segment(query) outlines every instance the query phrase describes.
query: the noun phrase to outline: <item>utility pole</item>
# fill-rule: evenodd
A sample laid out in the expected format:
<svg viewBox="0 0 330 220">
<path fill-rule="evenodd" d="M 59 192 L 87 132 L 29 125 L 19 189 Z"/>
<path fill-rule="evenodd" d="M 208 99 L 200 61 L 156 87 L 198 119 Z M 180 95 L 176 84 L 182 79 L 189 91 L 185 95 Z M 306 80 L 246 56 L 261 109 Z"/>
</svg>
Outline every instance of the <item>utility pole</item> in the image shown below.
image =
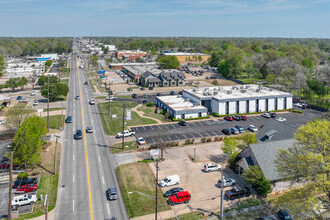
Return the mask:
<svg viewBox="0 0 330 220">
<path fill-rule="evenodd" d="M 194 162 L 196 162 L 196 148 L 194 148 Z"/>
<path fill-rule="evenodd" d="M 49 87 L 49 81 L 50 83 L 49 78 L 49 72 L 48 74 L 48 84 L 47 99 L 47 127 L 48 131 L 50 131 L 49 124 L 49 92 L 50 94 Z"/>
<path fill-rule="evenodd" d="M 223 193 L 224 195 L 224 191 L 223 187 L 224 189 L 223 182 L 223 171 L 222 169 L 220 170 L 221 176 L 221 185 L 220 183 L 221 188 L 221 192 L 220 203 L 221 201 L 220 206 L 220 219 L 222 220 L 224 219 L 223 214 L 223 201 L 224 197 Z"/>
<path fill-rule="evenodd" d="M 10 174 L 9 189 L 9 197 L 8 212 L 8 219 L 10 220 L 12 219 L 11 215 L 12 209 L 12 185 L 13 179 L 12 175 L 13 165 L 13 152 L 11 152 L 10 157 Z"/>
<path fill-rule="evenodd" d="M 122 149 L 124 149 L 124 143 L 125 135 L 124 137 L 125 122 L 125 110 L 126 108 L 124 104 L 123 106 L 123 110 L 122 125 Z"/>
<path fill-rule="evenodd" d="M 155 184 L 156 190 L 155 188 L 156 193 L 155 198 L 155 220 L 157 220 L 158 214 L 158 173 L 159 169 L 158 162 L 159 161 L 157 158 L 155 166 L 156 168 L 156 177 Z"/>
<path fill-rule="evenodd" d="M 60 139 L 60 136 L 56 135 L 54 135 L 56 138 L 55 150 L 54 161 L 54 173 L 56 176 L 56 165 L 57 151 L 57 142 L 59 137 Z"/>
<path fill-rule="evenodd" d="M 110 83 L 110 79 L 109 81 L 109 92 L 108 96 L 109 102 L 109 108 L 108 113 L 110 117 L 110 121 L 111 119 L 111 99 L 110 101 L 111 94 Z"/>
<path fill-rule="evenodd" d="M 44 205 L 45 207 L 45 220 L 49 219 L 48 218 L 48 200 L 47 195 L 46 193 Z"/>
</svg>

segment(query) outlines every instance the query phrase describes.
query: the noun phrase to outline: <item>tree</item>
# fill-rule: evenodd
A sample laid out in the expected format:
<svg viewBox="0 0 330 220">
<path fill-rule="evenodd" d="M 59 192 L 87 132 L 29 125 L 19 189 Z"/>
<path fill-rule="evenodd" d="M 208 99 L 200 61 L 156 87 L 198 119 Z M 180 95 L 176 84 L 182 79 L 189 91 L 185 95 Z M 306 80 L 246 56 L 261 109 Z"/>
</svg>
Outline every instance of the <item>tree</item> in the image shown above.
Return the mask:
<svg viewBox="0 0 330 220">
<path fill-rule="evenodd" d="M 313 69 L 314 69 L 313 61 L 307 58 L 303 58 L 301 63 L 302 63 L 303 66 L 308 68 L 312 70 Z"/>
<path fill-rule="evenodd" d="M 224 146 L 222 147 L 222 151 L 227 154 L 231 157 L 237 150 L 236 151 L 238 144 L 238 142 L 233 138 L 225 137 L 224 140 Z"/>
<path fill-rule="evenodd" d="M 260 68 L 260 72 L 261 74 L 263 79 L 266 79 L 268 75 L 269 74 L 267 65 L 265 64 Z"/>
<path fill-rule="evenodd" d="M 248 145 L 252 144 L 257 143 L 257 140 L 255 135 L 251 133 L 246 133 L 242 136 L 244 141 L 246 145 Z"/>
<path fill-rule="evenodd" d="M 49 60 L 45 62 L 45 66 L 50 67 L 52 64 L 52 60 Z"/>
<path fill-rule="evenodd" d="M 217 80 L 213 80 L 212 83 L 212 85 L 216 86 L 220 85 L 219 84 Z"/>
<path fill-rule="evenodd" d="M 97 65 L 98 67 L 98 56 L 94 55 L 93 57 L 92 55 L 92 65 L 96 67 Z"/>
<path fill-rule="evenodd" d="M 4 58 L 1 54 L 0 56 L 0 78 L 3 74 L 3 70 L 5 70 L 6 66 L 6 64 L 4 60 Z"/>
<path fill-rule="evenodd" d="M 50 83 L 49 88 L 49 100 L 52 101 L 53 101 L 58 97 L 62 95 L 62 96 L 66 96 L 69 91 L 69 87 L 65 84 L 61 83 Z M 48 98 L 48 84 L 45 84 L 41 89 L 41 95 L 46 98 Z"/>
<path fill-rule="evenodd" d="M 162 68 L 167 69 L 176 69 L 180 67 L 180 63 L 177 57 L 175 56 L 165 56 L 163 57 L 159 57 L 157 60 L 157 62 Z"/>
<path fill-rule="evenodd" d="M 57 83 L 59 80 L 57 76 L 49 76 L 42 75 L 44 76 L 41 76 L 38 80 L 37 84 L 40 86 L 42 86 L 48 83 L 48 77 L 49 77 L 49 82 L 52 83 Z"/>
<path fill-rule="evenodd" d="M 25 77 L 21 77 L 19 83 L 19 85 L 23 91 L 24 87 L 24 86 L 28 84 L 28 79 Z"/>
<path fill-rule="evenodd" d="M 32 165 L 32 168 L 36 164 L 40 162 L 41 159 L 40 154 L 42 143 L 41 136 L 47 134 L 46 121 L 41 118 L 37 116 L 29 116 L 23 123 L 16 133 L 13 141 L 14 145 L 13 152 L 14 150 L 14 164 L 25 165 L 26 169 L 28 165 Z"/>
<path fill-rule="evenodd" d="M 303 189 L 309 191 L 304 198 L 310 200 L 314 193 L 318 195 L 323 194 L 319 199 L 326 210 L 330 210 L 330 175 L 329 171 L 330 159 L 330 121 L 323 119 L 318 119 L 307 123 L 296 131 L 295 138 L 296 142 L 292 147 L 287 150 L 280 150 L 276 158 L 275 162 L 277 170 L 281 178 L 295 182 L 299 182 L 303 181 L 305 184 Z M 294 207 L 299 208 L 299 204 L 290 204 Z M 315 200 L 313 205 L 317 205 Z"/>
<path fill-rule="evenodd" d="M 34 113 L 32 106 L 24 104 L 25 103 L 19 103 L 8 109 L 8 110 L 6 113 L 6 125 L 7 129 L 17 131 L 18 129 L 26 118 L 30 116 Z"/>
<path fill-rule="evenodd" d="M 34 69 L 32 73 L 28 78 L 29 82 L 32 86 L 34 90 L 35 87 L 35 82 L 36 82 L 38 77 L 35 70 Z"/>
<path fill-rule="evenodd" d="M 213 52 L 210 57 L 208 61 L 210 66 L 213 67 L 217 67 L 219 63 L 220 59 L 219 55 L 217 54 L 219 53 Z"/>
<path fill-rule="evenodd" d="M 257 191 L 257 193 L 263 196 L 264 196 L 271 192 L 272 190 L 270 182 L 265 178 L 263 173 L 261 169 L 260 169 L 258 165 L 253 165 L 255 166 L 249 166 L 249 169 L 243 171 L 245 172 L 242 175 L 244 179 L 247 183 L 251 184 L 253 188 Z"/>
<path fill-rule="evenodd" d="M 319 96 L 319 98 L 323 97 L 326 93 L 326 89 L 325 86 L 321 85 L 323 84 L 317 80 L 307 80 L 307 84 L 308 86 L 313 92 Z"/>
<path fill-rule="evenodd" d="M 22 80 L 18 77 L 14 78 L 10 78 L 9 80 L 7 80 L 5 84 L 6 86 L 7 87 L 12 89 L 12 91 L 16 91 L 15 90 L 20 84 L 20 80 Z"/>
</svg>

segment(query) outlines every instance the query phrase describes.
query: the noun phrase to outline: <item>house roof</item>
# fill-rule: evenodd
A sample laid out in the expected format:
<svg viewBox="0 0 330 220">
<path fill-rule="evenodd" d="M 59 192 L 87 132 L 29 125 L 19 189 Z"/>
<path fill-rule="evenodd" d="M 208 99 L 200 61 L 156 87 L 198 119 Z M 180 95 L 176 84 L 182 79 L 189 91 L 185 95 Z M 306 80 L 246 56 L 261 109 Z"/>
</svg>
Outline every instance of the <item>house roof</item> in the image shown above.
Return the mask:
<svg viewBox="0 0 330 220">
<path fill-rule="evenodd" d="M 264 175 L 266 179 L 270 181 L 282 179 L 276 170 L 276 169 L 274 161 L 279 151 L 279 149 L 283 149 L 286 150 L 291 147 L 293 146 L 294 142 L 295 142 L 293 138 L 290 139 L 282 140 L 271 141 L 261 142 L 254 144 L 252 144 L 249 146 L 255 157 L 259 166 L 263 172 Z"/>
<path fill-rule="evenodd" d="M 144 72 L 141 76 L 142 78 L 146 78 L 150 76 L 151 75 L 155 76 L 152 74 L 154 73 L 149 72 L 151 71 L 148 71 Z"/>
<path fill-rule="evenodd" d="M 296 132 L 296 128 L 293 127 L 282 122 L 277 121 L 272 119 L 269 119 L 267 123 L 262 127 L 256 135 L 257 140 L 262 141 L 262 142 L 271 140 L 273 141 L 278 140 L 282 140 L 294 138 L 294 133 Z"/>
<path fill-rule="evenodd" d="M 150 83 L 155 83 L 160 82 L 160 79 L 159 79 L 155 77 L 156 78 L 149 78 L 146 80 Z"/>
</svg>

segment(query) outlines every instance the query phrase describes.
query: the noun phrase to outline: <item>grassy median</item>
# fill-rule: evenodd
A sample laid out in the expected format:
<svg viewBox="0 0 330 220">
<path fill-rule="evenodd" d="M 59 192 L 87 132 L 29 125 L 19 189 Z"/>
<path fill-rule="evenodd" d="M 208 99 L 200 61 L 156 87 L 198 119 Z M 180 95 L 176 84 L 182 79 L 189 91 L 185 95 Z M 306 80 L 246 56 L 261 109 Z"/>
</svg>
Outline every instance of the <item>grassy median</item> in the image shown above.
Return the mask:
<svg viewBox="0 0 330 220">
<path fill-rule="evenodd" d="M 110 151 L 113 153 L 120 153 L 124 151 L 135 150 L 137 149 L 137 142 L 135 141 L 127 141 L 129 142 L 124 142 L 124 146 L 125 146 L 123 150 L 122 147 L 122 143 L 115 144 L 110 147 Z"/>
<path fill-rule="evenodd" d="M 129 218 L 150 214 L 155 212 L 155 186 L 153 181 L 154 177 L 150 169 L 146 163 L 132 163 L 119 166 L 116 170 L 121 190 L 124 200 Z M 167 203 L 164 197 L 163 197 L 161 189 L 159 187 L 158 194 L 158 211 L 164 211 L 172 209 Z"/>
</svg>

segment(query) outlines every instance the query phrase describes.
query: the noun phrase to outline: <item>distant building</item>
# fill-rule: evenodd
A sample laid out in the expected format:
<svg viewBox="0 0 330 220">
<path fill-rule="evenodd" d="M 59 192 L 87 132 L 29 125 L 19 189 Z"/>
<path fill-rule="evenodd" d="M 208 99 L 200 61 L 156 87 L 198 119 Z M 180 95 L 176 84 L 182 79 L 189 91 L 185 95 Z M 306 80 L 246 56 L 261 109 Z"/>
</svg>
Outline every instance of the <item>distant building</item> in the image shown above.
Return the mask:
<svg viewBox="0 0 330 220">
<path fill-rule="evenodd" d="M 138 58 L 138 57 L 142 57 L 146 55 L 146 52 L 138 50 L 122 50 L 120 51 L 116 51 L 116 56 L 118 59 L 127 60 L 131 60 L 135 59 L 134 60 Z M 133 58 L 130 58 L 131 57 Z"/>
<path fill-rule="evenodd" d="M 110 51 L 116 51 L 116 46 L 114 45 L 103 45 L 105 48 L 108 48 L 108 51 L 112 52 Z"/>
<path fill-rule="evenodd" d="M 52 60 L 57 60 L 58 58 L 57 54 L 41 54 L 41 58 L 48 58 Z"/>
<path fill-rule="evenodd" d="M 184 81 L 185 77 L 183 73 L 181 72 L 176 72 L 178 71 L 172 72 L 174 71 L 167 71 L 165 70 L 159 74 L 159 78 L 161 81 L 161 86 L 165 87 L 176 86 L 182 86 L 184 85 Z"/>
<path fill-rule="evenodd" d="M 157 76 L 152 73 L 148 71 L 147 71 L 143 73 L 140 78 L 140 83 L 142 86 L 153 87 L 159 87 L 161 82 L 161 81 Z"/>
<path fill-rule="evenodd" d="M 201 53 L 189 53 L 178 52 L 174 53 L 164 53 L 165 56 L 176 56 L 181 63 L 184 62 L 205 62 L 209 60 L 210 55 L 205 54 Z"/>
</svg>

